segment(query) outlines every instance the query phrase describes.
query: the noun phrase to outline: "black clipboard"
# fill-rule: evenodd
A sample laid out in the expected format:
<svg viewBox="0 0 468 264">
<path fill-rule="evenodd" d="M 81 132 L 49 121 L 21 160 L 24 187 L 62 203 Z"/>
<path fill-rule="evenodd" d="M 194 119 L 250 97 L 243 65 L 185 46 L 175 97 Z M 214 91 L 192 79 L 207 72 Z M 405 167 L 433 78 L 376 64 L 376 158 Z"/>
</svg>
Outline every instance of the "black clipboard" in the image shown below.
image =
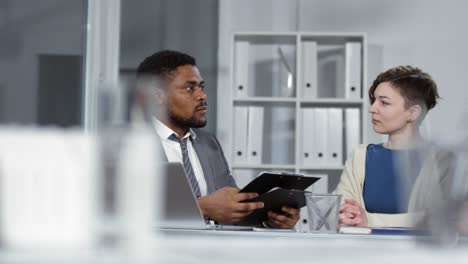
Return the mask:
<svg viewBox="0 0 468 264">
<path fill-rule="evenodd" d="M 264 208 L 256 210 L 236 224 L 240 225 L 259 226 L 268 218 L 267 213 L 269 211 L 273 211 L 282 214 L 281 207 L 286 206 L 300 209 L 306 205 L 304 192 L 305 194 L 307 192 L 304 190 L 320 179 L 320 177 L 316 177 L 284 173 L 270 173 L 264 172 L 243 188 L 240 192 L 255 192 L 259 194 L 259 196 L 242 202 L 264 202 Z"/>
<path fill-rule="evenodd" d="M 260 195 L 269 191 L 274 188 L 292 189 L 299 190 L 304 190 L 320 179 L 319 177 L 306 176 L 298 174 L 280 173 L 275 173 L 263 172 L 243 188 L 240 192 L 255 192 Z"/>
</svg>

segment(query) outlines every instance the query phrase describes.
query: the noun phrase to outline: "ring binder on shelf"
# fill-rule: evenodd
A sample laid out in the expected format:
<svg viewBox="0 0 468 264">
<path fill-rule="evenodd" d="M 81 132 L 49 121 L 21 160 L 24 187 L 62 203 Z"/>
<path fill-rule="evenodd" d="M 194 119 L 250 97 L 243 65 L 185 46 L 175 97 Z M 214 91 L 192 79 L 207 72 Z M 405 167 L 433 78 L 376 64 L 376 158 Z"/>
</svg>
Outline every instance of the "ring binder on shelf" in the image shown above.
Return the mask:
<svg viewBox="0 0 468 264">
<path fill-rule="evenodd" d="M 315 135 L 314 133 L 316 132 L 314 128 L 315 126 L 315 119 L 314 114 L 315 112 L 313 108 L 301 108 L 302 116 L 302 145 L 301 143 L 302 149 L 301 158 L 303 166 L 308 166 L 313 165 L 317 162 L 314 154 L 315 152 L 315 145 L 314 147 L 315 138 L 314 140 Z"/>
<path fill-rule="evenodd" d="M 361 71 L 361 67 L 362 63 L 361 58 L 361 43 L 357 42 L 348 42 L 345 47 L 346 51 L 346 65 L 345 88 L 345 98 L 352 99 L 357 99 L 361 98 L 361 89 L 362 85 L 361 76 L 362 76 Z"/>
<path fill-rule="evenodd" d="M 234 131 L 233 135 L 234 139 L 234 163 L 246 163 L 248 155 L 247 151 L 248 129 L 248 112 L 249 108 L 246 106 L 234 106 Z"/>
<path fill-rule="evenodd" d="M 317 98 L 317 43 L 314 41 L 303 41 L 302 44 L 302 65 L 303 69 L 302 74 L 302 93 L 303 97 L 308 98 Z"/>
<path fill-rule="evenodd" d="M 250 106 L 249 109 L 248 133 L 247 150 L 248 151 L 247 162 L 250 164 L 261 164 L 262 160 L 263 135 L 264 108 L 261 106 Z"/>
<path fill-rule="evenodd" d="M 328 151 L 326 155 L 327 164 L 332 165 L 342 165 L 343 159 L 342 153 L 343 145 L 343 113 L 341 108 L 329 108 L 328 111 Z"/>
<path fill-rule="evenodd" d="M 248 88 L 249 56 L 249 42 L 245 41 L 239 41 L 235 43 L 234 76 L 234 83 L 235 95 L 239 98 L 248 96 Z"/>
<path fill-rule="evenodd" d="M 349 108 L 345 109 L 345 138 L 346 144 L 345 148 L 346 154 L 346 158 L 350 158 L 353 150 L 359 145 L 360 139 L 359 135 L 360 131 L 360 119 L 359 114 L 360 116 L 360 110 L 357 108 Z"/>
</svg>

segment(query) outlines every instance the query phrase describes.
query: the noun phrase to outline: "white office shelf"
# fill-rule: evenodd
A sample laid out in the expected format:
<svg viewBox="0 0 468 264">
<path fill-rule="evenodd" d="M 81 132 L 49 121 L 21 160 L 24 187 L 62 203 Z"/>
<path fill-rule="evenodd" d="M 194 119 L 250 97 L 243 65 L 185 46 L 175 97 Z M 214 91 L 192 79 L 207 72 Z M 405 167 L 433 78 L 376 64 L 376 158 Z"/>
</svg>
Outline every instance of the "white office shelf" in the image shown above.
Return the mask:
<svg viewBox="0 0 468 264">
<path fill-rule="evenodd" d="M 314 166 L 301 166 L 298 168 L 302 171 L 307 170 L 341 170 L 344 168 L 343 165 L 318 165 Z"/>
<path fill-rule="evenodd" d="M 263 103 L 294 103 L 298 100 L 296 98 L 284 97 L 248 97 L 244 98 L 237 98 L 233 100 L 235 104 L 236 103 L 254 103 L 258 102 Z"/>
<path fill-rule="evenodd" d="M 305 166 L 301 166 L 285 164 L 263 164 L 259 165 L 253 164 L 233 164 L 232 168 L 235 169 L 268 169 L 277 170 L 281 169 L 288 170 L 296 170 L 296 169 L 300 171 L 309 170 L 341 170 L 343 169 L 343 165 L 327 165 Z"/>
<path fill-rule="evenodd" d="M 307 99 L 303 99 L 297 100 L 300 102 L 301 106 L 324 105 L 325 106 L 329 105 L 338 106 L 350 106 L 361 107 L 364 103 L 365 102 L 361 99 L 352 99 L 346 100 L 348 99 L 331 98 L 311 99 L 305 98 Z"/>
<path fill-rule="evenodd" d="M 297 32 L 288 32 L 290 31 L 276 32 L 272 33 L 271 31 L 246 31 L 244 32 L 236 32 L 235 35 L 241 37 L 251 38 L 266 37 L 274 38 L 275 37 L 294 37 L 294 39 L 297 35 Z"/>
<path fill-rule="evenodd" d="M 248 182 L 262 170 L 285 170 L 289 172 L 328 175 L 332 186 L 338 179 L 344 163 L 352 149 L 365 139 L 365 122 L 364 117 L 367 110 L 367 103 L 363 98 L 367 94 L 364 86 L 366 78 L 366 37 L 364 33 L 342 32 L 250 32 L 232 33 L 230 54 L 223 54 L 230 58 L 229 77 L 219 91 L 220 95 L 218 109 L 224 115 L 218 115 L 218 135 L 226 152 L 226 156 L 232 167 L 234 176 L 241 185 Z"/>
<path fill-rule="evenodd" d="M 295 170 L 297 166 L 293 165 L 289 165 L 273 164 L 263 164 L 259 165 L 251 164 L 235 164 L 231 167 L 234 169 L 258 169 L 277 170 L 282 170 L 280 169 L 289 170 Z"/>
</svg>

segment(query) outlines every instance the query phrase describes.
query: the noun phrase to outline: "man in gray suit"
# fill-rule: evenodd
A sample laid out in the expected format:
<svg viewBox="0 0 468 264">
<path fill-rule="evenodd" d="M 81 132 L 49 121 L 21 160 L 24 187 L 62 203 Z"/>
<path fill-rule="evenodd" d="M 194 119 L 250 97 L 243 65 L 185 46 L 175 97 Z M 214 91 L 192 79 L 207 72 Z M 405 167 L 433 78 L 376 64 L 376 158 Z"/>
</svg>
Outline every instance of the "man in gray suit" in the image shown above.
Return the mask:
<svg viewBox="0 0 468 264">
<path fill-rule="evenodd" d="M 140 84 L 155 86 L 152 96 L 156 105 L 154 122 L 156 130 L 168 161 L 183 163 L 188 179 L 197 199 L 204 216 L 212 220 L 224 223 L 236 223 L 255 210 L 264 207 L 262 202 L 241 203 L 241 201 L 257 197 L 257 193 L 240 193 L 231 174 L 221 147 L 215 136 L 198 128 L 204 127 L 206 123 L 207 97 L 204 91 L 205 84 L 196 65 L 195 59 L 189 55 L 175 51 L 166 50 L 154 54 L 148 57 L 139 65 L 137 73 Z M 264 223 L 265 226 L 277 228 L 293 228 L 299 218 L 299 209 L 283 207 L 284 214 L 278 214 L 270 211 L 268 221 Z"/>
</svg>

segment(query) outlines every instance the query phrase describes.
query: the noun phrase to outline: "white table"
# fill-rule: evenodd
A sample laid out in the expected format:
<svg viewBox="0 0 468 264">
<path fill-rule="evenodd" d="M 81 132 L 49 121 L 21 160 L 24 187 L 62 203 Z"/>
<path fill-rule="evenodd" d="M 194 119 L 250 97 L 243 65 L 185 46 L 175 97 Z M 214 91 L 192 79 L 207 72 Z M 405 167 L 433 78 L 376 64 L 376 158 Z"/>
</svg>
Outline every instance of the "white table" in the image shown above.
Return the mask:
<svg viewBox="0 0 468 264">
<path fill-rule="evenodd" d="M 428 245 L 427 240 L 422 242 L 408 236 L 392 236 L 324 234 L 268 232 L 225 231 L 172 230 L 155 233 L 154 239 L 147 246 L 154 255 L 150 261 L 139 261 L 117 249 L 105 249 L 77 252 L 43 252 L 14 252 L 3 249 L 0 253 L 0 263 L 202 263 L 206 264 L 215 263 L 362 263 L 468 263 L 468 245 L 464 242 L 456 248 L 444 248 Z"/>
</svg>

